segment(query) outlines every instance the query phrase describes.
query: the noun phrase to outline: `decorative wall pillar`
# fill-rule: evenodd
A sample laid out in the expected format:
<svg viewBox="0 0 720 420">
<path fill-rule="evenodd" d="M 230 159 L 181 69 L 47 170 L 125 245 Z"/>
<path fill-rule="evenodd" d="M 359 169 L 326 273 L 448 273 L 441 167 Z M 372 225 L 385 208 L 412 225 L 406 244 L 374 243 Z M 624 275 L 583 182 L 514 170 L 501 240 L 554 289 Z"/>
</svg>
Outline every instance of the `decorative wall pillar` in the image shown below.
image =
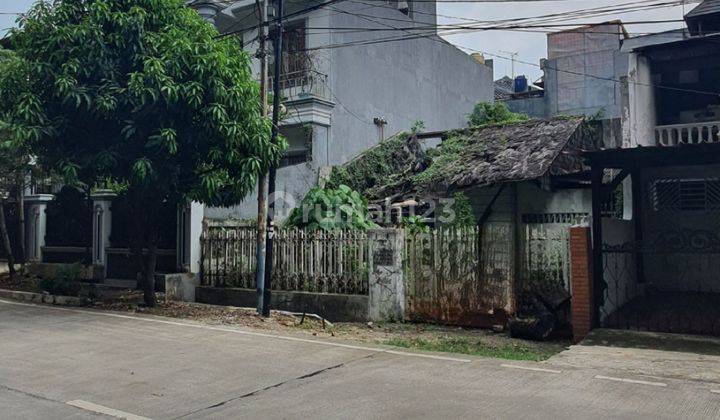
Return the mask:
<svg viewBox="0 0 720 420">
<path fill-rule="evenodd" d="M 405 299 L 403 261 L 403 252 L 405 237 L 403 229 L 378 229 L 368 231 L 369 247 L 369 296 L 368 319 L 372 321 L 403 321 L 405 314 Z"/>
<path fill-rule="evenodd" d="M 107 266 L 107 249 L 111 246 L 110 241 L 110 237 L 112 229 L 112 219 L 111 208 L 112 200 L 117 196 L 112 190 L 98 190 L 90 195 L 93 205 L 93 229 L 92 264 L 105 267 Z"/>
<path fill-rule="evenodd" d="M 177 249 L 176 247 L 178 268 L 182 271 L 192 273 L 199 273 L 200 269 L 201 249 L 200 237 L 202 233 L 205 207 L 202 203 L 193 202 L 179 207 L 177 219 Z"/>
<path fill-rule="evenodd" d="M 47 220 L 46 211 L 48 203 L 54 199 L 54 195 L 48 194 L 25 195 L 24 199 L 26 214 L 26 247 L 25 254 L 28 261 L 38 262 L 42 262 L 42 249 L 45 245 L 45 239 L 47 224 Z"/>
</svg>

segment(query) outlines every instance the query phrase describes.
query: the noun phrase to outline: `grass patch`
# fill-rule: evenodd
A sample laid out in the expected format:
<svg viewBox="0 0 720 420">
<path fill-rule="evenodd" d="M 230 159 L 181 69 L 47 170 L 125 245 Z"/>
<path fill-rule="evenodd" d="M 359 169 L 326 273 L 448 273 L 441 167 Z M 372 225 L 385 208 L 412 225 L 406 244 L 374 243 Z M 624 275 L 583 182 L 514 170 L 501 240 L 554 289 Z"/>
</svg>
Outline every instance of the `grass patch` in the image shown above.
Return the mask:
<svg viewBox="0 0 720 420">
<path fill-rule="evenodd" d="M 511 360 L 536 361 L 544 361 L 563 350 L 561 346 L 534 347 L 522 344 L 494 345 L 490 345 L 479 340 L 465 337 L 458 337 L 456 338 L 441 338 L 431 341 L 420 338 L 406 339 L 395 338 L 386 341 L 385 344 L 400 347 L 427 351 L 455 353 Z"/>
</svg>

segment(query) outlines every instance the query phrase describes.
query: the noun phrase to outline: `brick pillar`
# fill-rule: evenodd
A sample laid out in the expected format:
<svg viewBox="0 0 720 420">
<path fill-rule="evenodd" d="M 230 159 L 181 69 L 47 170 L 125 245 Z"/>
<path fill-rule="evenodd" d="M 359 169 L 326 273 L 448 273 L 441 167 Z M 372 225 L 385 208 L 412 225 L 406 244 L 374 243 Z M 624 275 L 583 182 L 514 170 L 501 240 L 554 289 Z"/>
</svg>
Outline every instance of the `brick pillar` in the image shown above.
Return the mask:
<svg viewBox="0 0 720 420">
<path fill-rule="evenodd" d="M 591 232 L 590 227 L 577 226 L 570 229 L 571 287 L 571 321 L 573 329 L 573 339 L 576 343 L 584 339 L 592 328 L 593 324 L 594 305 L 593 298 Z"/>
</svg>

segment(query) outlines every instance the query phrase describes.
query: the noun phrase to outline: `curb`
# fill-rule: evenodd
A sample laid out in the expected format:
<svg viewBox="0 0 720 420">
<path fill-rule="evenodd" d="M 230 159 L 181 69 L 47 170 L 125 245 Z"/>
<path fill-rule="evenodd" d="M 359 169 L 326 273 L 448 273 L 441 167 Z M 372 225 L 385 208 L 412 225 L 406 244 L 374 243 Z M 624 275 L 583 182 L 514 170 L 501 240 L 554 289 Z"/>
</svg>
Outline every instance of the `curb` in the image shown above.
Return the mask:
<svg viewBox="0 0 720 420">
<path fill-rule="evenodd" d="M 3 298 L 15 300 L 23 302 L 40 303 L 70 306 L 86 306 L 89 302 L 89 300 L 85 298 L 65 296 L 44 294 L 38 293 L 28 292 L 0 289 L 0 298 Z"/>
</svg>

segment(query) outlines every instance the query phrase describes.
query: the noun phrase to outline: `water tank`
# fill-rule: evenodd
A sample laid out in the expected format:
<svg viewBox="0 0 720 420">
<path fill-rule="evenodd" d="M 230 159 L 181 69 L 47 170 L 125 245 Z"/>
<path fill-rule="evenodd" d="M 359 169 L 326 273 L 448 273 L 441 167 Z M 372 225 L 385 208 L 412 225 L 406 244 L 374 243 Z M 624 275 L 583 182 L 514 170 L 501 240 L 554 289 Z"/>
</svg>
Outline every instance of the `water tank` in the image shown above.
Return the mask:
<svg viewBox="0 0 720 420">
<path fill-rule="evenodd" d="M 522 93 L 527 91 L 528 89 L 528 80 L 526 76 L 522 75 L 523 76 L 518 76 L 515 78 L 514 87 L 514 92 L 517 93 Z"/>
<path fill-rule="evenodd" d="M 484 65 L 486 64 L 486 60 L 483 54 L 479 53 L 474 53 L 470 56 L 478 63 Z"/>
</svg>

